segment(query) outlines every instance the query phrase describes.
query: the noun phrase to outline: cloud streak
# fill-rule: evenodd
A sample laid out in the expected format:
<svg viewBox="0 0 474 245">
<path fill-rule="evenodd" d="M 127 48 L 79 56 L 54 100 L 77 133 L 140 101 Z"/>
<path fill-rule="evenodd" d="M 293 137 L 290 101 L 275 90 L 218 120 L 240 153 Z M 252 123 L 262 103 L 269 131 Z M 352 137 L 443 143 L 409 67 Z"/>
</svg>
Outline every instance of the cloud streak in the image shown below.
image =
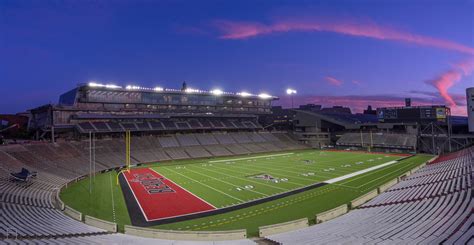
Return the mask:
<svg viewBox="0 0 474 245">
<path fill-rule="evenodd" d="M 313 18 L 309 19 L 307 18 L 282 19 L 275 21 L 269 24 L 258 22 L 219 20 L 212 23 L 217 28 L 220 33 L 219 38 L 224 39 L 247 39 L 259 36 L 267 35 L 275 33 L 298 32 L 331 32 L 345 35 L 400 42 L 432 47 L 474 55 L 474 48 L 448 40 L 436 38 L 418 34 L 412 33 L 387 26 L 375 24 L 374 22 L 347 20 L 333 20 Z"/>
<path fill-rule="evenodd" d="M 343 83 L 342 81 L 330 76 L 327 76 L 324 78 L 329 84 L 340 87 L 340 85 L 341 87 Z"/>
<path fill-rule="evenodd" d="M 470 75 L 474 70 L 474 60 L 467 60 L 456 64 L 450 69 L 442 73 L 435 78 L 431 80 L 426 81 L 427 84 L 431 85 L 436 88 L 441 96 L 449 106 L 454 107 L 458 106 L 458 103 L 456 103 L 456 99 L 448 92 L 449 88 L 450 88 L 458 82 L 465 76 Z"/>
</svg>

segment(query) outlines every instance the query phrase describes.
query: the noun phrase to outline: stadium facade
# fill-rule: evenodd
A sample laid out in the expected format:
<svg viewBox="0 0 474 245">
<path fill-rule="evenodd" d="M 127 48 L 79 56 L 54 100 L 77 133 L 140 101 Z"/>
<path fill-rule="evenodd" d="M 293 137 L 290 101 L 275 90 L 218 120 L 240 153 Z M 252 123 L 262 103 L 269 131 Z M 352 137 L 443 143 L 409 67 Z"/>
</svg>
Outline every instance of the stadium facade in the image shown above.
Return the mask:
<svg viewBox="0 0 474 245">
<path fill-rule="evenodd" d="M 264 93 L 258 94 L 253 94 L 246 92 L 232 93 L 219 90 L 207 91 L 189 88 L 184 82 L 181 89 L 170 89 L 158 87 L 150 88 L 129 85 L 125 87 L 95 83 L 79 84 L 76 88 L 61 95 L 58 104 L 48 104 L 30 110 L 29 129 L 35 133 L 37 139 L 55 138 L 57 137 L 76 138 L 85 133 L 119 133 L 128 130 L 135 132 L 153 132 L 223 130 L 254 130 L 262 128 L 258 123 L 258 116 L 271 113 L 272 102 L 279 98 Z"/>
</svg>

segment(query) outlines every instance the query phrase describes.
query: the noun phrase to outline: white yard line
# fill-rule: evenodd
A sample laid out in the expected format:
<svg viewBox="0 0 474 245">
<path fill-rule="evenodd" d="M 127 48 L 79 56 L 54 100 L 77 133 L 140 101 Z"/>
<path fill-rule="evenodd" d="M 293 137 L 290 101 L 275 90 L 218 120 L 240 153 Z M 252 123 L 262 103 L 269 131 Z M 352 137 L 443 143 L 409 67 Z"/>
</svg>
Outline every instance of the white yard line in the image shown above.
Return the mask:
<svg viewBox="0 0 474 245">
<path fill-rule="evenodd" d="M 146 221 L 150 221 L 147 216 L 142 207 L 141 204 L 135 194 L 135 193 L 132 188 L 128 180 L 128 179 L 123 172 L 118 173 L 120 174 L 120 173 L 124 175 L 125 176 L 123 176 L 126 182 L 136 201 L 139 206 L 140 210 L 141 210 L 143 215 L 146 220 Z"/>
<path fill-rule="evenodd" d="M 112 207 L 113 217 L 113 221 L 116 222 L 115 204 L 114 203 L 114 195 L 113 191 L 114 193 L 113 187 L 112 174 L 109 174 L 110 178 L 109 177 L 110 181 L 111 190 L 112 202 Z M 111 173 L 113 172 L 108 172 Z"/>
<path fill-rule="evenodd" d="M 167 169 L 169 170 L 188 179 L 189 179 L 197 183 L 205 186 L 209 188 L 225 195 L 230 197 L 235 200 L 237 200 L 241 202 L 245 202 L 245 201 L 230 195 L 226 193 L 212 187 L 206 184 L 202 183 L 201 182 L 189 177 L 182 174 L 178 172 L 173 170 L 170 168 Z"/>
<path fill-rule="evenodd" d="M 189 191 L 183 187 L 179 185 L 170 179 L 168 178 L 164 175 L 151 168 L 149 168 L 150 170 L 163 177 L 167 180 L 174 184 L 175 185 L 179 187 L 190 194 L 204 202 L 209 205 L 216 209 L 217 209 L 217 207 L 203 199 Z"/>
<path fill-rule="evenodd" d="M 231 177 L 235 179 L 239 179 L 245 181 L 247 181 L 261 185 L 267 186 L 275 189 L 279 189 L 284 191 L 288 191 L 288 189 L 283 188 L 276 186 L 271 185 L 257 181 L 249 179 L 250 178 L 243 178 L 226 174 L 222 172 L 217 172 L 213 170 L 211 170 L 207 168 L 201 167 L 197 167 L 200 169 L 202 169 L 206 171 L 213 172 L 219 174 L 220 174 Z"/>
<path fill-rule="evenodd" d="M 276 154 L 260 156 L 250 157 L 243 158 L 229 159 L 218 160 L 210 161 L 208 162 L 211 163 L 225 162 L 236 161 L 247 160 L 252 159 L 265 158 L 279 156 L 291 155 L 295 153 L 283 153 L 281 154 Z"/>
<path fill-rule="evenodd" d="M 393 164 L 399 162 L 394 160 L 395 161 L 392 161 L 378 165 L 368 168 L 358 171 L 345 175 L 339 177 L 324 181 L 324 183 L 332 184 L 343 180 L 351 178 L 355 176 L 363 174 L 371 171 L 385 167 Z"/>
<path fill-rule="evenodd" d="M 187 168 L 187 171 L 190 171 L 196 174 L 198 174 L 209 178 L 218 181 L 222 182 L 235 187 L 242 187 L 237 185 L 236 185 L 226 181 L 221 180 L 205 174 L 194 171 L 189 168 Z M 264 196 L 265 197 L 270 196 L 267 194 L 263 193 L 250 189 L 247 190 Z"/>
</svg>

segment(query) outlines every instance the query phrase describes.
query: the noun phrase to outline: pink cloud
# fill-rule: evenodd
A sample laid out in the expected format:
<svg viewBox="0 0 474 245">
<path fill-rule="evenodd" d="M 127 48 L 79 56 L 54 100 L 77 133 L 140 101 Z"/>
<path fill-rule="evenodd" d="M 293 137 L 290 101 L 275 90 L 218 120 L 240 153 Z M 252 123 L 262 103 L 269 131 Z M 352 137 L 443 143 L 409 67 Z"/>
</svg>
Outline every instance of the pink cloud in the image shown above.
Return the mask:
<svg viewBox="0 0 474 245">
<path fill-rule="evenodd" d="M 324 79 L 329 83 L 332 85 L 340 87 L 341 86 L 343 82 L 335 78 L 330 76 L 326 76 Z"/>
<path fill-rule="evenodd" d="M 381 40 L 388 40 L 415 44 L 423 46 L 427 46 L 450 50 L 470 54 L 474 54 L 474 48 L 462 44 L 447 40 L 416 34 L 386 26 L 376 24 L 372 22 L 365 22 L 349 20 L 325 20 L 312 18 L 312 19 L 303 18 L 290 19 L 278 20 L 272 23 L 268 24 L 257 22 L 233 21 L 223 20 L 215 21 L 214 25 L 221 33 L 219 38 L 224 39 L 246 39 L 258 36 L 276 33 L 283 33 L 292 31 L 307 32 L 331 32 L 353 36 L 371 38 Z"/>
<path fill-rule="evenodd" d="M 455 64 L 451 69 L 444 72 L 434 79 L 425 82 L 435 87 L 438 91 L 441 96 L 449 106 L 454 107 L 459 106 L 455 99 L 448 91 L 449 89 L 463 78 L 463 76 L 467 76 L 471 74 L 474 70 L 474 60 L 468 60 Z"/>
<path fill-rule="evenodd" d="M 355 80 L 353 80 L 352 83 L 358 86 L 362 85 L 361 84 L 359 81 Z"/>
</svg>

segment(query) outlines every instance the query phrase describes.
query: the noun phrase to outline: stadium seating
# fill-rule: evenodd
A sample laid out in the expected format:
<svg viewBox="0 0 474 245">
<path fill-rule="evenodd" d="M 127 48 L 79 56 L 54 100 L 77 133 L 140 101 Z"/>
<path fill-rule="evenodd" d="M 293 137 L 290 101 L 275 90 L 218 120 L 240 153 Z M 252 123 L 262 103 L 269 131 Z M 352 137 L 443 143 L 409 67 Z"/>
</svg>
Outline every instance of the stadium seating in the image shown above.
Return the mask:
<svg viewBox="0 0 474 245">
<path fill-rule="evenodd" d="M 346 133 L 335 143 L 339 146 L 356 146 L 367 145 L 371 144 L 375 147 L 386 148 L 391 148 L 414 149 L 416 146 L 416 136 L 408 134 L 378 133 Z"/>
<path fill-rule="evenodd" d="M 92 227 L 64 215 L 61 211 L 57 210 L 56 197 L 59 190 L 65 184 L 90 173 L 89 161 L 90 145 L 88 140 L 54 143 L 46 143 L 23 144 L 0 146 L 0 218 L 0 243 L 14 244 L 49 243 L 67 244 L 76 243 L 82 244 L 125 243 L 129 241 L 146 242 L 145 239 L 118 234 L 109 234 L 104 230 Z M 158 161 L 232 155 L 266 151 L 278 151 L 290 149 L 289 144 L 298 145 L 294 142 L 283 141 L 269 133 L 247 133 L 225 133 L 191 134 L 160 136 L 148 136 L 132 137 L 132 148 L 131 152 L 132 162 L 154 162 Z M 104 138 L 95 140 L 95 172 L 123 166 L 124 162 L 125 150 L 123 138 Z M 18 172 L 23 168 L 37 172 L 37 177 L 25 182 L 12 181 L 9 176 L 13 172 Z M 249 240 L 240 240 L 225 242 L 202 242 L 204 244 L 254 244 Z M 149 240 L 159 244 L 177 244 L 177 241 L 157 240 Z M 275 146 L 280 142 L 282 147 Z M 10 238 L 21 238 L 16 240 Z M 242 143 L 237 143 L 236 139 Z"/>
<path fill-rule="evenodd" d="M 0 244 L 89 244 L 93 245 L 114 244 L 129 244 L 152 245 L 189 245 L 193 244 L 204 245 L 256 245 L 253 241 L 247 239 L 227 241 L 185 241 L 169 240 L 146 238 L 115 233 L 116 234 L 100 234 L 92 236 L 79 236 L 75 237 L 53 238 L 36 239 L 26 240 L 16 240 L 12 239 L 0 240 Z"/>
<path fill-rule="evenodd" d="M 367 203 L 345 215 L 327 222 L 296 231 L 269 236 L 268 239 L 286 244 L 300 244 L 323 243 L 340 244 L 348 243 L 415 244 L 437 244 L 442 243 L 453 244 L 466 244 L 473 234 L 472 224 L 474 205 L 474 199 L 472 195 L 474 152 L 474 146 L 459 152 L 443 157 L 439 160 L 418 170 Z"/>
<path fill-rule="evenodd" d="M 183 118 L 164 118 L 159 120 L 153 120 L 137 122 L 114 122 L 110 121 L 96 122 L 81 122 L 75 125 L 79 132 L 84 133 L 92 132 L 101 133 L 124 132 L 125 130 L 136 131 L 164 131 L 202 129 L 260 129 L 263 127 L 253 118 L 228 119 L 216 118 L 189 118 L 191 119 Z"/>
</svg>

